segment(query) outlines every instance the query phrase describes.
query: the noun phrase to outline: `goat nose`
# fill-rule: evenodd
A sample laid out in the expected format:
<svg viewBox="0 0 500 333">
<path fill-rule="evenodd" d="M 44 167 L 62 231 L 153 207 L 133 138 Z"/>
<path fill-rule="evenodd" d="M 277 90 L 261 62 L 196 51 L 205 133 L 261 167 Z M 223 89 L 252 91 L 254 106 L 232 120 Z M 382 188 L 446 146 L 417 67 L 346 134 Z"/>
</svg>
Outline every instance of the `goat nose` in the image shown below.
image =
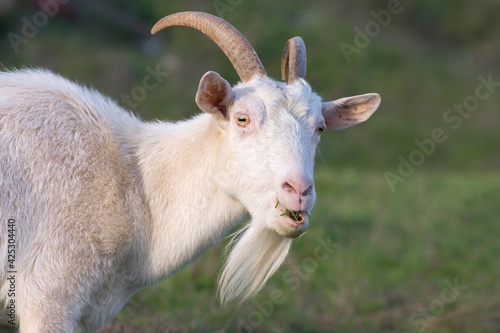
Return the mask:
<svg viewBox="0 0 500 333">
<path fill-rule="evenodd" d="M 313 181 L 311 180 L 287 180 L 282 184 L 282 188 L 287 192 L 290 193 L 294 193 L 300 196 L 306 196 L 311 195 L 313 186 Z"/>
</svg>

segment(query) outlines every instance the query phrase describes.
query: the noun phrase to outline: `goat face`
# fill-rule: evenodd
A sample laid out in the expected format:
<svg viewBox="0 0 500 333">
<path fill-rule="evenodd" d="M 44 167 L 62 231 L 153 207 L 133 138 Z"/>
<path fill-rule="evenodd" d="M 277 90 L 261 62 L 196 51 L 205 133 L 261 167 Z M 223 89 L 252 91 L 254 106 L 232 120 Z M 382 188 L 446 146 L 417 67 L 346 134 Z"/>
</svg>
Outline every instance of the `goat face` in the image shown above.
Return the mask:
<svg viewBox="0 0 500 333">
<path fill-rule="evenodd" d="M 266 76 L 258 76 L 233 88 L 215 72 L 207 72 L 201 80 L 196 100 L 202 110 L 213 115 L 223 135 L 217 165 L 216 180 L 220 188 L 242 203 L 252 216 L 254 223 L 259 223 L 285 237 L 297 237 L 305 231 L 309 222 L 309 215 L 314 205 L 316 196 L 313 180 L 313 169 L 315 152 L 323 130 L 348 127 L 367 119 L 377 109 L 380 98 L 375 94 L 352 97 L 328 103 L 322 103 L 320 97 L 313 93 L 304 79 L 296 80 L 290 84 L 275 81 Z"/>
<path fill-rule="evenodd" d="M 322 104 L 320 98 L 312 92 L 305 80 L 306 72 L 306 48 L 301 37 L 293 37 L 286 43 L 282 59 L 281 75 L 284 80 L 288 77 L 288 83 L 274 81 L 269 78 L 258 56 L 244 36 L 224 20 L 205 13 L 195 12 L 184 12 L 167 16 L 157 22 L 152 29 L 153 33 L 170 26 L 179 25 L 188 26 L 201 31 L 218 44 L 228 57 L 243 82 L 234 88 L 215 72 L 207 72 L 201 80 L 196 98 L 198 106 L 204 111 L 213 115 L 225 136 L 221 145 L 216 178 L 220 187 L 243 204 L 255 220 L 257 216 L 264 217 L 265 225 L 286 237 L 297 237 L 307 229 L 309 213 L 315 203 L 315 193 L 313 181 L 313 168 L 315 151 L 322 131 L 326 129 L 340 129 L 349 127 L 369 118 L 379 105 L 381 99 L 376 93 L 346 98 Z"/>
</svg>

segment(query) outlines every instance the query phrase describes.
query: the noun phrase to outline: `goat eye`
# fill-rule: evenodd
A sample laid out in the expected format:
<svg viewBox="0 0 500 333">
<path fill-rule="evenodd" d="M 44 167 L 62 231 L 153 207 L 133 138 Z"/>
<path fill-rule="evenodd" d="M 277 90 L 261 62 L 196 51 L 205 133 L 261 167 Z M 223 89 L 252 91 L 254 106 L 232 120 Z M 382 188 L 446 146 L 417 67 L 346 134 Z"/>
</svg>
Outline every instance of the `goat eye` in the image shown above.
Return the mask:
<svg viewBox="0 0 500 333">
<path fill-rule="evenodd" d="M 248 116 L 244 115 L 240 115 L 238 116 L 237 117 L 237 122 L 239 126 L 247 126 L 250 122 L 250 120 Z"/>
<path fill-rule="evenodd" d="M 319 126 L 317 129 L 317 132 L 320 134 L 324 131 L 324 127 L 323 126 Z"/>
</svg>

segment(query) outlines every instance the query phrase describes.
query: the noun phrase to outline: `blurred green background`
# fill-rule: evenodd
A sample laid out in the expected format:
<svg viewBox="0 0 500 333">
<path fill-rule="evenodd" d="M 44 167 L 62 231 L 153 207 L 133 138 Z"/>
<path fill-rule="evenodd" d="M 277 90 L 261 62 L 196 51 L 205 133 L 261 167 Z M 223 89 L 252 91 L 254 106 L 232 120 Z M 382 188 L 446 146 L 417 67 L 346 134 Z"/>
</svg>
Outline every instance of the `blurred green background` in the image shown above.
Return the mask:
<svg viewBox="0 0 500 333">
<path fill-rule="evenodd" d="M 500 332 L 500 191 L 499 112 L 500 98 L 500 1 L 365 0 L 353 1 L 263 1 L 237 0 L 203 1 L 138 1 L 58 0 L 23 1 L 0 0 L 0 63 L 6 68 L 43 67 L 101 91 L 146 120 L 181 120 L 198 112 L 194 99 L 199 79 L 207 70 L 215 70 L 233 84 L 239 79 L 219 47 L 195 30 L 174 27 L 150 37 L 149 28 L 161 17 L 178 11 L 199 10 L 221 16 L 241 31 L 254 46 L 270 76 L 278 79 L 282 49 L 287 39 L 298 34 L 304 38 L 308 52 L 308 81 L 325 100 L 376 91 L 382 95 L 381 107 L 367 123 L 344 131 L 325 133 L 320 144 L 315 177 L 318 197 L 308 234 L 295 241 L 288 260 L 253 301 L 221 309 L 215 293 L 216 279 L 222 263 L 222 252 L 226 239 L 168 280 L 138 292 L 117 317 L 99 332 L 478 332 Z M 145 76 L 158 68 L 165 73 L 156 88 L 137 96 Z M 327 248 L 319 255 L 318 248 L 329 242 L 336 244 Z M 128 101 L 122 96 L 135 92 L 137 98 Z"/>
</svg>

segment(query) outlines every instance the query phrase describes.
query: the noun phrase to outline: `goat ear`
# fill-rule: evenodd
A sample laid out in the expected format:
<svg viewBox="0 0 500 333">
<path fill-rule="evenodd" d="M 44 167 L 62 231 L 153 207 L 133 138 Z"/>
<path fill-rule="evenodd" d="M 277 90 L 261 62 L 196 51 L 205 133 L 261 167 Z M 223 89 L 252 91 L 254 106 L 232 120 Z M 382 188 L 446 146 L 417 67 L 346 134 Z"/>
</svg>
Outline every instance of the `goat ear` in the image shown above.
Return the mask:
<svg viewBox="0 0 500 333">
<path fill-rule="evenodd" d="M 227 111 L 233 100 L 233 94 L 232 89 L 228 82 L 217 73 L 209 70 L 202 78 L 200 82 L 196 96 L 196 102 L 200 109 L 215 116 L 219 117 L 222 119 L 228 119 Z"/>
<path fill-rule="evenodd" d="M 325 119 L 327 129 L 341 130 L 350 127 L 367 120 L 377 109 L 381 101 L 380 95 L 373 93 L 355 96 L 342 98 L 341 98 L 331 102 L 325 102 L 322 106 L 322 113 Z"/>
</svg>

